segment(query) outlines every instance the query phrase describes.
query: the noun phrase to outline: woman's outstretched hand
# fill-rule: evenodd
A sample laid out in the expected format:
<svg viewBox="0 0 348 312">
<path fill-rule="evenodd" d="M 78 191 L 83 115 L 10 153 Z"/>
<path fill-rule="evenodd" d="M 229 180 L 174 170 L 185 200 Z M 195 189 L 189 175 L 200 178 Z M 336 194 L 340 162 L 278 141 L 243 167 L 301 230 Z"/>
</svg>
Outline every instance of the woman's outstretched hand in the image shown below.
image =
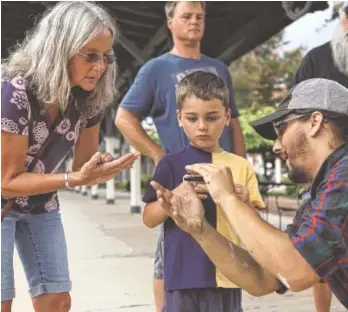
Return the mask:
<svg viewBox="0 0 348 312">
<path fill-rule="evenodd" d="M 93 185 L 103 183 L 111 179 L 120 172 L 125 169 L 132 168 L 135 160 L 138 159 L 139 155 L 131 153 L 122 156 L 116 159 L 109 153 L 102 153 L 98 152 L 93 155 L 89 161 L 84 164 L 78 172 L 74 172 L 74 179 L 77 179 L 80 185 Z"/>
</svg>

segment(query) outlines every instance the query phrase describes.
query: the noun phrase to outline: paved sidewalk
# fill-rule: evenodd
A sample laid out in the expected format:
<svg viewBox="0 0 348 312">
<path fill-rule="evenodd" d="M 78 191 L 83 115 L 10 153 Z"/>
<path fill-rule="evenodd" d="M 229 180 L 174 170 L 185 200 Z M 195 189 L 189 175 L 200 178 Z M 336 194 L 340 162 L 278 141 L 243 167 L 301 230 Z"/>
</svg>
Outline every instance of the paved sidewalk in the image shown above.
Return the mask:
<svg viewBox="0 0 348 312">
<path fill-rule="evenodd" d="M 71 276 L 73 281 L 72 302 L 72 312 L 109 312 L 113 311 L 128 312 L 154 312 L 152 293 L 153 254 L 157 237 L 157 230 L 151 230 L 143 226 L 141 216 L 129 214 L 129 195 L 125 193 L 116 193 L 116 205 L 106 205 L 103 199 L 93 201 L 88 197 L 65 191 L 60 193 L 62 212 L 68 244 Z M 310 290 L 295 294 L 289 293 L 283 296 L 275 294 L 269 295 L 262 298 L 254 298 L 245 293 L 243 301 L 245 311 L 272 312 L 314 312 Z M 27 312 L 32 311 L 25 278 L 17 255 L 15 255 L 15 273 L 17 293 L 13 308 L 13 312 Z M 331 311 L 340 312 L 346 311 L 335 299 Z M 271 215 L 269 221 L 277 224 L 278 218 Z"/>
</svg>

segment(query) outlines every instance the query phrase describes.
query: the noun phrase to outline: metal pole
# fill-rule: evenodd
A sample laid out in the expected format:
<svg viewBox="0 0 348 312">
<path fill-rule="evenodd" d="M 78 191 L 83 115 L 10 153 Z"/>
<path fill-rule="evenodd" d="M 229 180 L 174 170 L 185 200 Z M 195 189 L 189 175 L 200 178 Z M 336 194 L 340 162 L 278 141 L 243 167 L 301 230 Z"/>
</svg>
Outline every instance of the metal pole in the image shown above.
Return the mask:
<svg viewBox="0 0 348 312">
<path fill-rule="evenodd" d="M 136 160 L 130 173 L 130 187 L 131 197 L 130 201 L 131 207 L 131 213 L 140 213 L 141 211 L 141 159 L 139 158 L 140 159 Z M 134 153 L 138 153 L 137 152 L 133 147 L 130 147 L 130 151 Z"/>
</svg>

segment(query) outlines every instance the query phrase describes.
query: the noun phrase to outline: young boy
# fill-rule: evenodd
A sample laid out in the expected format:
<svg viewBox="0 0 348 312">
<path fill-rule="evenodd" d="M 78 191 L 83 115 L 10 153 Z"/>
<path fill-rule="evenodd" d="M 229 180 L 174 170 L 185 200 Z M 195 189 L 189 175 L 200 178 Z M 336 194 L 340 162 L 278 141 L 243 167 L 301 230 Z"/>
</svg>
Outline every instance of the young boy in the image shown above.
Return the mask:
<svg viewBox="0 0 348 312">
<path fill-rule="evenodd" d="M 186 149 L 178 153 L 165 155 L 158 164 L 153 179 L 168 189 L 180 192 L 180 186 L 186 173 L 185 166 L 196 163 L 210 163 L 227 165 L 231 167 L 235 183 L 246 187 L 249 193 L 249 200 L 256 208 L 262 208 L 263 204 L 254 172 L 251 166 L 246 159 L 222 150 L 219 144 L 219 139 L 225 127 L 230 123 L 231 113 L 228 107 L 228 91 L 222 79 L 211 73 L 200 71 L 195 71 L 184 78 L 179 84 L 176 91 L 178 124 L 183 129 L 190 143 Z M 157 201 L 156 193 L 150 185 L 142 200 L 146 203 L 143 214 L 144 224 L 152 228 L 164 222 L 164 256 L 165 312 L 242 312 L 240 288 L 227 280 L 215 267 L 200 247 L 191 236 L 180 229 L 164 212 Z M 216 207 L 210 196 L 203 200 L 206 218 L 211 225 L 217 228 L 220 233 L 232 242 L 239 244 L 240 242 L 224 215 L 220 207 Z"/>
</svg>

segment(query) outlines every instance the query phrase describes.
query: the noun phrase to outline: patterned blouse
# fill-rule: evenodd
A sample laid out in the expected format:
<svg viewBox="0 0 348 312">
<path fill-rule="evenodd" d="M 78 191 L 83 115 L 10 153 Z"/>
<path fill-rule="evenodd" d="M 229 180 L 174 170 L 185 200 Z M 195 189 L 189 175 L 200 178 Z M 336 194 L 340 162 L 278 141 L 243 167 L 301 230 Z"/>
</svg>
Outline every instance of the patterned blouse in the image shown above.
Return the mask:
<svg viewBox="0 0 348 312">
<path fill-rule="evenodd" d="M 35 155 L 48 137 L 53 120 L 43 106 L 36 98 L 34 89 L 30 87 L 28 82 L 22 76 L 18 75 L 10 79 L 2 78 L 1 106 L 1 131 L 21 135 L 28 136 L 28 148 L 24 166 L 28 168 Z M 81 132 L 85 128 L 91 127 L 99 123 L 103 117 L 103 113 L 96 110 L 93 112 L 86 113 L 80 109 L 83 105 L 87 92 L 83 91 L 79 88 L 73 88 L 71 96 L 67 107 L 63 114 L 62 120 L 53 131 L 51 140 L 52 143 L 49 149 L 44 151 L 32 172 L 41 173 L 55 173 L 75 146 Z M 17 212 L 28 214 L 38 214 L 48 212 L 59 208 L 57 192 L 48 193 L 32 196 L 27 196 L 17 197 L 12 207 Z M 6 202 L 2 197 L 2 208 Z"/>
</svg>

